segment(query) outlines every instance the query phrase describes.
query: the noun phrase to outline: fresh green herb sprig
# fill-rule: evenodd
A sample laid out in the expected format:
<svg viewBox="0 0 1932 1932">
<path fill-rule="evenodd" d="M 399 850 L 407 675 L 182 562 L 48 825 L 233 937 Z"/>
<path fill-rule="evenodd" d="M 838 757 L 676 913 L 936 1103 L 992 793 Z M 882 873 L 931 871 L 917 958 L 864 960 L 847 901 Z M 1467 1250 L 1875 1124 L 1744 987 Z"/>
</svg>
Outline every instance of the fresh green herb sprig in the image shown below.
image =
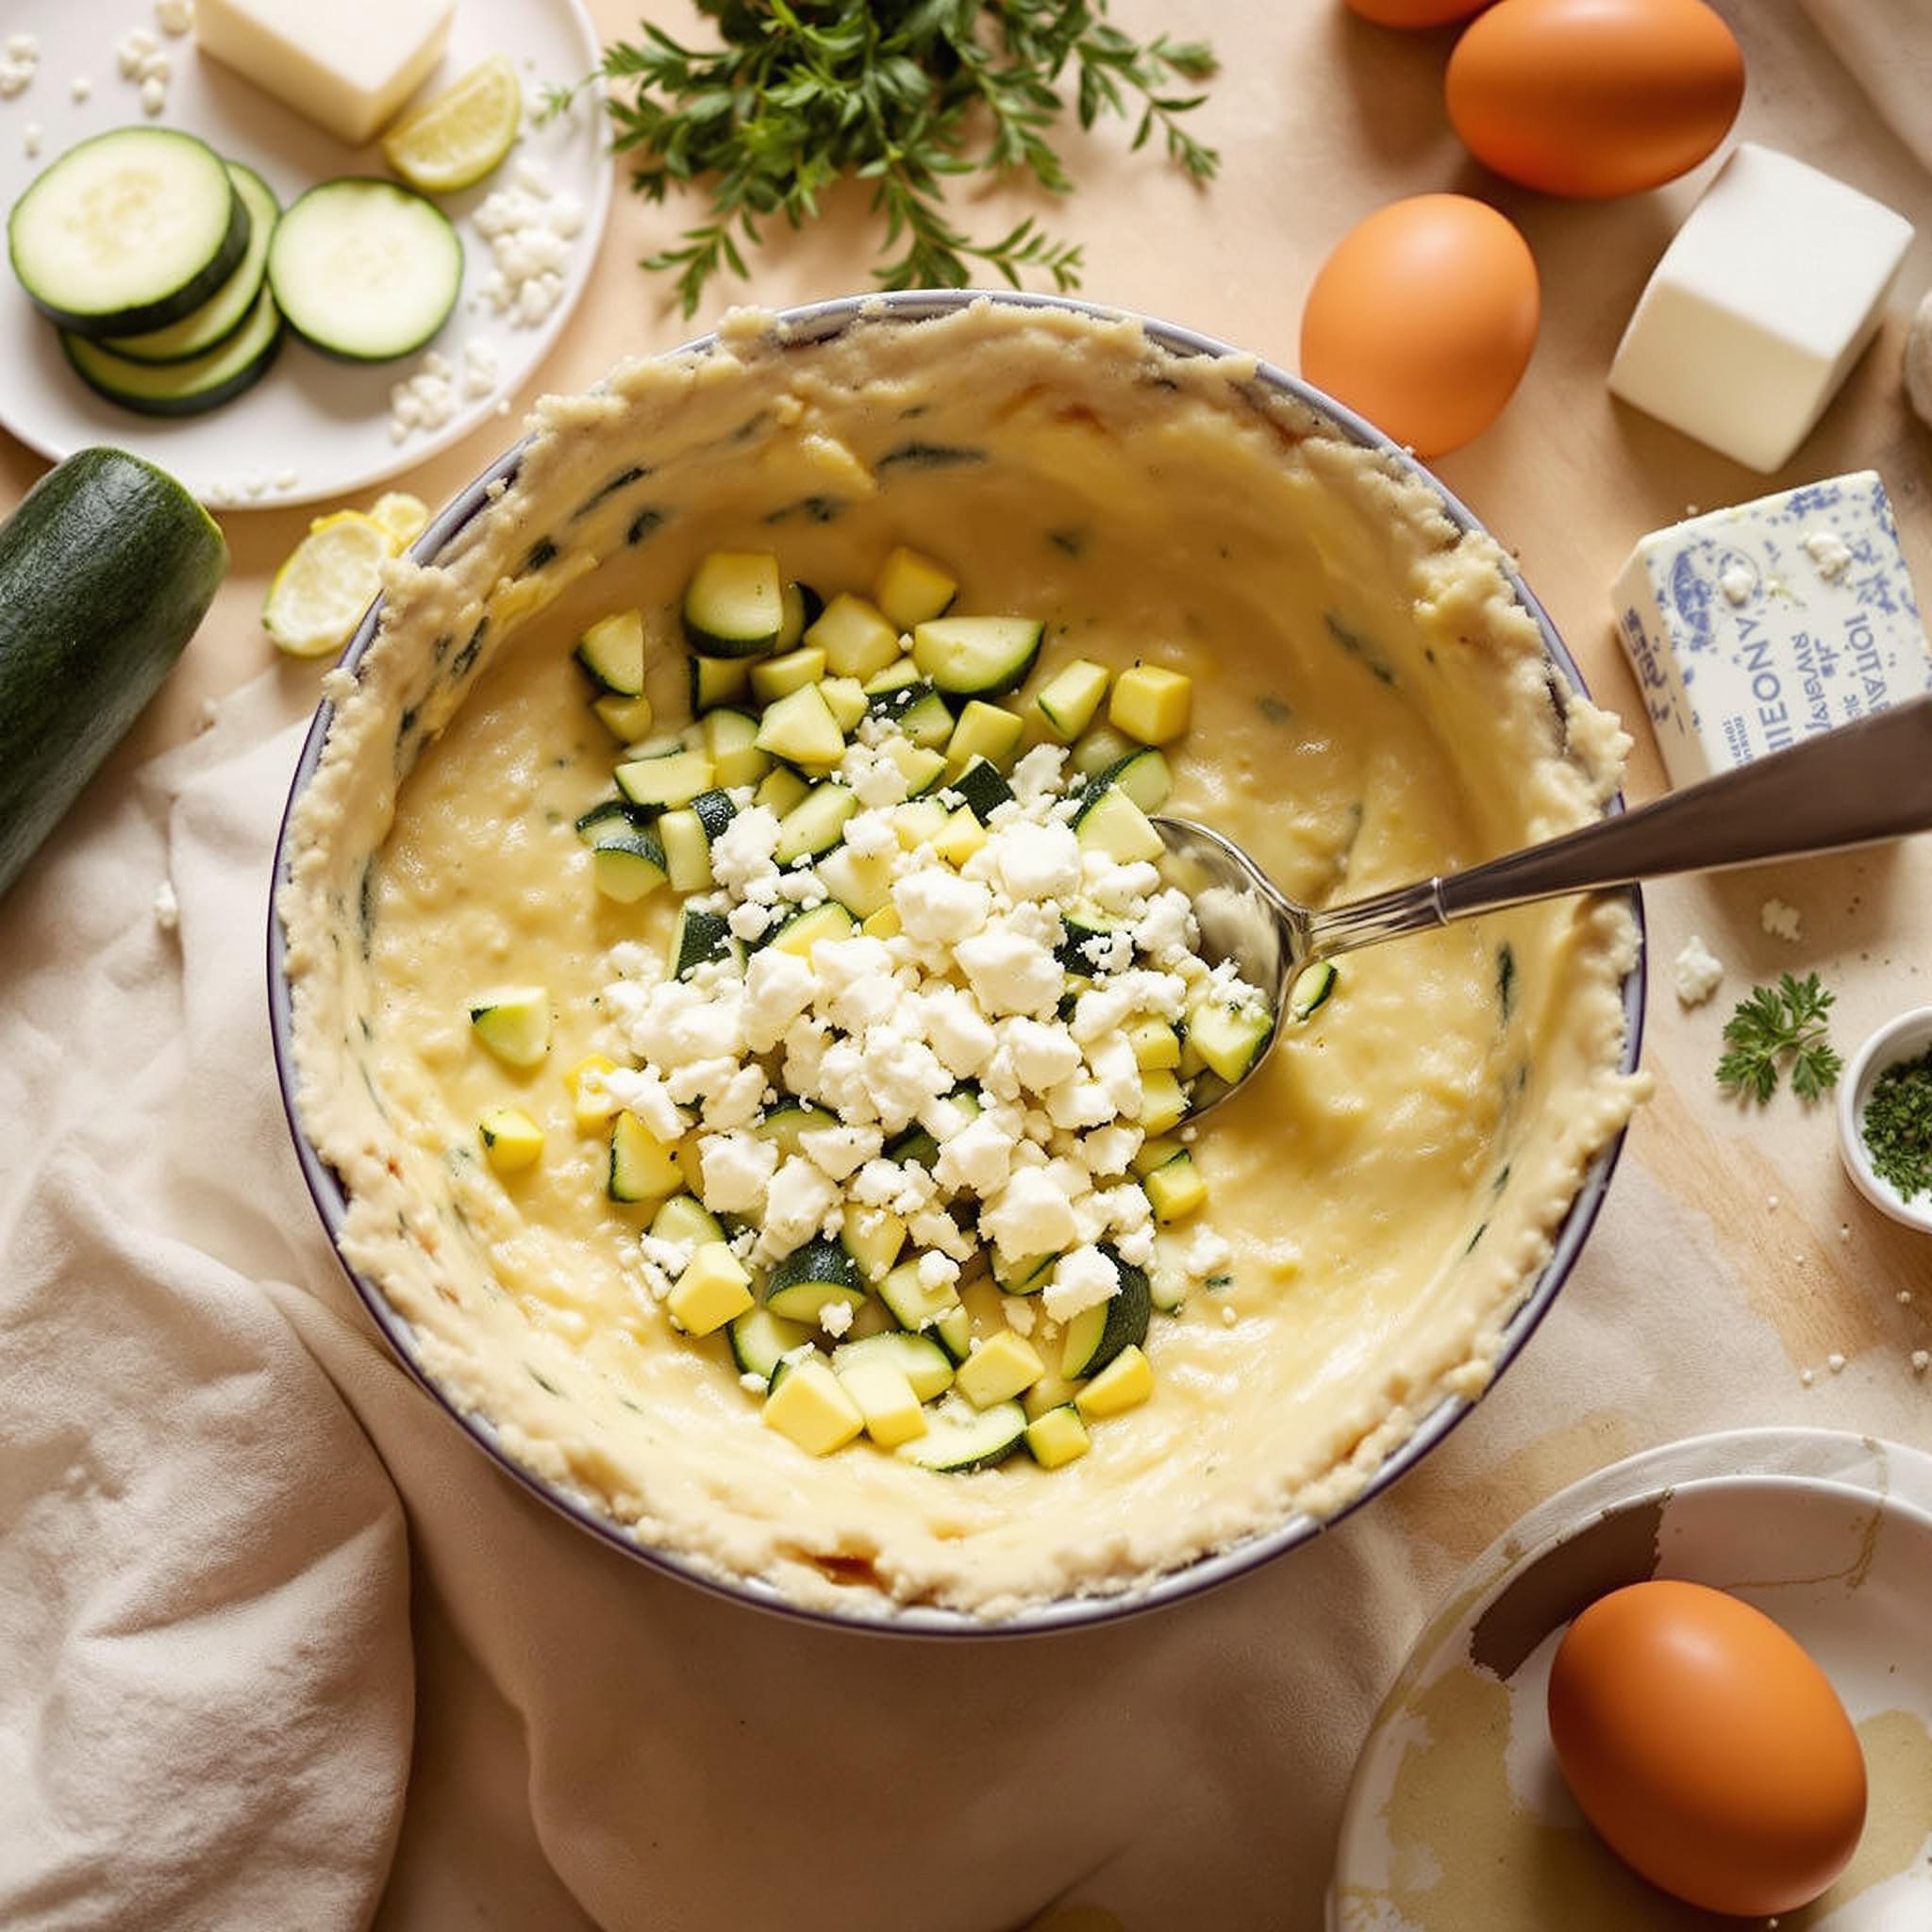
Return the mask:
<svg viewBox="0 0 1932 1932">
<path fill-rule="evenodd" d="M 708 182 L 709 213 L 674 246 L 643 258 L 645 270 L 672 272 L 684 314 L 693 314 L 711 277 L 725 269 L 747 279 L 744 247 L 761 242 L 761 223 L 780 217 L 795 230 L 819 215 L 824 192 L 847 177 L 873 182 L 872 208 L 885 223 L 877 278 L 885 287 L 967 286 L 979 263 L 1017 288 L 1025 270 L 1047 275 L 1061 291 L 1079 286 L 1081 247 L 1053 237 L 1030 215 L 991 241 L 973 238 L 947 214 L 942 192 L 947 176 L 1020 172 L 1057 195 L 1074 187 L 1048 132 L 1064 109 L 1060 82 L 1071 72 L 1079 125 L 1135 115 L 1134 149 L 1159 134 L 1170 160 L 1199 180 L 1214 175 L 1219 157 L 1179 124 L 1206 96 L 1191 90 L 1217 71 L 1208 44 L 1162 35 L 1140 43 L 1106 21 L 1108 0 L 696 0 L 724 42 L 717 50 L 689 49 L 654 22 L 641 22 L 641 40 L 608 44 L 597 73 L 607 81 L 613 151 L 637 155 L 633 188 L 660 204 L 675 187 Z M 576 90 L 552 90 L 545 113 L 563 111 Z"/>
<path fill-rule="evenodd" d="M 1802 982 L 1787 971 L 1774 987 L 1755 986 L 1726 1023 L 1723 1033 L 1728 1048 L 1718 1063 L 1717 1077 L 1722 1085 L 1746 1092 L 1761 1104 L 1769 1101 L 1775 1090 L 1782 1066 L 1789 1060 L 1791 1089 L 1804 1100 L 1815 1100 L 1834 1085 L 1844 1063 L 1827 1038 L 1827 1014 L 1835 1000 L 1812 972 Z"/>
<path fill-rule="evenodd" d="M 1889 1066 L 1877 1078 L 1866 1104 L 1859 1128 L 1875 1173 L 1890 1184 L 1904 1201 L 1909 1202 L 1922 1192 L 1932 1193 L 1932 1050 L 1919 1058 Z"/>
</svg>

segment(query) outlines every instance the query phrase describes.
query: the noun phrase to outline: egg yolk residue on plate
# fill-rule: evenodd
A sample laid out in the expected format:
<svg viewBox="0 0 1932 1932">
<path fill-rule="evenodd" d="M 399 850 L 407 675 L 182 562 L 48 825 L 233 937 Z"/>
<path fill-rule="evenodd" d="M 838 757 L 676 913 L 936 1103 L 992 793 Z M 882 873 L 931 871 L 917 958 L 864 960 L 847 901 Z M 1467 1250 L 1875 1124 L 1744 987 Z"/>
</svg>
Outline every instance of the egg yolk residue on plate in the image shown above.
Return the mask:
<svg viewBox="0 0 1932 1932">
<path fill-rule="evenodd" d="M 1730 1594 L 1694 1583 L 1656 1579 L 1617 1591 L 1591 1605 L 1570 1626 L 1554 1659 L 1548 1695 L 1549 1728 L 1559 1765 L 1581 1811 L 1615 1852 L 1654 1885 L 1707 1910 L 1736 1915 L 1782 1913 L 1807 1904 L 1825 1890 L 1851 1860 L 1863 1828 L 1867 1792 L 1865 1766 L 1856 1732 L 1832 1686 L 1810 1657 L 1776 1623 Z"/>
</svg>

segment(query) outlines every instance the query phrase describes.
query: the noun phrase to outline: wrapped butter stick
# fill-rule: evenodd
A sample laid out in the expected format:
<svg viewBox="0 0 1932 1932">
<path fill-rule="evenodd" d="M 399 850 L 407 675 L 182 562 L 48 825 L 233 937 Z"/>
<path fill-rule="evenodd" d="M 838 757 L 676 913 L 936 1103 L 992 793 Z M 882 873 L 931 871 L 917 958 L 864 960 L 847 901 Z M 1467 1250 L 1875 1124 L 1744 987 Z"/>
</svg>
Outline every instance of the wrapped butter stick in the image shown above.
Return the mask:
<svg viewBox="0 0 1932 1932">
<path fill-rule="evenodd" d="M 1672 784 L 1688 784 L 1932 690 L 1932 659 L 1889 498 L 1876 472 L 1864 471 L 1807 485 L 1688 520 L 1642 538 L 1612 587 L 1619 632 L 1636 675 Z"/>
</svg>

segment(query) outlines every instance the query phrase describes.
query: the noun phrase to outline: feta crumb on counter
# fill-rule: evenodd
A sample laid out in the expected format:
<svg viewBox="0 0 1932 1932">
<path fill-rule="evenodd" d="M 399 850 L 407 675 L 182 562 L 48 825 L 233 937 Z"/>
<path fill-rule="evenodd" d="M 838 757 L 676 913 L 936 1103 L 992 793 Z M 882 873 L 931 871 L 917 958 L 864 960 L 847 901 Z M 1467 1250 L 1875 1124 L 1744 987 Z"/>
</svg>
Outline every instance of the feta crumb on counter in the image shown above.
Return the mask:
<svg viewBox="0 0 1932 1932">
<path fill-rule="evenodd" d="M 1801 937 L 1801 914 L 1797 908 L 1774 897 L 1765 899 L 1760 908 L 1760 924 L 1765 933 L 1792 943 L 1798 942 Z"/>
<path fill-rule="evenodd" d="M 172 37 L 182 37 L 191 32 L 194 23 L 194 0 L 155 0 L 154 9 L 158 25 L 164 33 Z"/>
<path fill-rule="evenodd" d="M 1722 980 L 1724 969 L 1722 962 L 1699 935 L 1691 934 L 1674 959 L 1674 983 L 1677 999 L 1684 1008 L 1695 1007 L 1709 999 Z"/>
</svg>

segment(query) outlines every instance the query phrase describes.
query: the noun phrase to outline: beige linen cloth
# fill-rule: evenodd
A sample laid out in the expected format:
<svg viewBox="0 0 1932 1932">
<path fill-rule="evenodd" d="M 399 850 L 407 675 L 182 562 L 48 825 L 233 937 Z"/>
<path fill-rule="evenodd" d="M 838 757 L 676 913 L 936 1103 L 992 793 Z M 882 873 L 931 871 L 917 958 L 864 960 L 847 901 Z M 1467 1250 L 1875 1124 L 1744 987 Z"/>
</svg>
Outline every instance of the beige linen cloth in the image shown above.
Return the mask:
<svg viewBox="0 0 1932 1932">
<path fill-rule="evenodd" d="M 1475 1414 L 1395 1491 L 1296 1554 L 1200 1600 L 1077 1635 L 951 1644 L 862 1638 L 744 1609 L 632 1563 L 549 1512 L 491 1466 L 392 1362 L 333 1261 L 289 1149 L 268 1042 L 263 957 L 274 834 L 315 687 L 306 666 L 258 675 L 260 587 L 308 513 L 230 517 L 237 573 L 142 734 L 158 759 L 118 759 L 0 906 L 0 1917 L 8 1931 L 542 1932 L 992 1932 L 1041 1923 L 1060 1932 L 1315 1932 L 1350 1765 L 1408 1642 L 1463 1566 L 1537 1499 L 1634 1449 L 1709 1428 L 1790 1422 L 1932 1441 L 1932 1390 L 1909 1358 L 1932 1341 L 1932 1246 L 1866 1209 L 1839 1173 L 1827 1117 L 1781 1099 L 1760 1116 L 1721 1099 L 1710 1077 L 1723 1014 L 1749 981 L 1818 965 L 1837 990 L 1840 1045 L 1932 990 L 1932 845 L 1655 889 L 1648 1064 L 1658 1077 L 1590 1245 L 1552 1315 Z M 1124 25 L 1213 34 L 1225 63 L 1211 113 L 1226 166 L 1208 201 L 1108 142 L 1077 145 L 1089 291 L 1292 358 L 1292 318 L 1315 264 L 1345 225 L 1392 195 L 1451 186 L 1491 195 L 1526 227 L 1544 275 L 1543 341 L 1510 411 L 1443 473 L 1510 542 L 1607 702 L 1641 716 L 1609 633 L 1603 591 L 1641 530 L 1770 486 L 1607 400 L 1601 375 L 1642 277 L 1709 171 L 1647 197 L 1582 209 L 1504 190 L 1465 164 L 1440 113 L 1443 36 L 1384 35 L 1324 1 L 1121 5 Z M 1787 146 L 1928 222 L 1926 184 L 1793 8 L 1720 0 L 1752 62 L 1740 136 Z M 1881 341 L 1783 481 L 1877 463 L 1893 491 L 1922 589 L 1932 590 L 1926 445 L 1897 400 L 1897 338 L 1932 265 L 1922 238 Z M 543 379 L 581 387 L 624 351 L 680 341 L 631 265 L 677 224 L 623 200 L 590 293 Z M 758 291 L 775 305 L 865 285 L 859 247 L 817 237 L 772 251 Z M 1669 993 L 1668 960 L 1695 929 L 1728 964 L 1718 1003 L 1685 1014 Z M 490 428 L 413 479 L 433 502 L 494 453 Z M 1774 893 L 1804 915 L 1800 944 L 1766 936 L 1758 908 Z M 595 0 L 607 34 L 632 26 L 629 0 Z M 212 729 L 189 738 L 197 701 L 226 693 Z M 179 898 L 177 931 L 150 909 L 164 878 Z M 38 466 L 4 451 L 10 503 Z M 1655 754 L 1639 741 L 1635 790 L 1656 789 Z"/>
</svg>

